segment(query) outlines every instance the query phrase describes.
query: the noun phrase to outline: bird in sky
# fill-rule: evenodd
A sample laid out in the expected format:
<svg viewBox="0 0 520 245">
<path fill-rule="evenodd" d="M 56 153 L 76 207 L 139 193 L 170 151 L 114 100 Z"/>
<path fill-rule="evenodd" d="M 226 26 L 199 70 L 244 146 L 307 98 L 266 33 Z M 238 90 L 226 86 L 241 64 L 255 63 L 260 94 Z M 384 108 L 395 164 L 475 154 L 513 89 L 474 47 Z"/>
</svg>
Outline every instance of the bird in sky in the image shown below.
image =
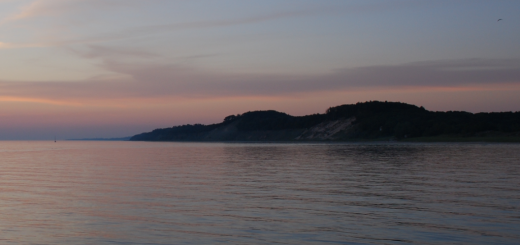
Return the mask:
<svg viewBox="0 0 520 245">
<path fill-rule="evenodd" d="M 497 22 L 502 20 L 503 19 L 498 19 Z"/>
</svg>

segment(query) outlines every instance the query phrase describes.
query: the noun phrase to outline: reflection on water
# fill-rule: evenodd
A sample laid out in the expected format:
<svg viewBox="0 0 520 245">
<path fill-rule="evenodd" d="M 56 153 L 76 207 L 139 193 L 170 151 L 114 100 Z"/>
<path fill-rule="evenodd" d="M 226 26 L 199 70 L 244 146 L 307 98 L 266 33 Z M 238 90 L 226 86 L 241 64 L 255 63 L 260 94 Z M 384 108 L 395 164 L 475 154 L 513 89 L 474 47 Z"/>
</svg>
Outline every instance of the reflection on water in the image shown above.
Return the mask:
<svg viewBox="0 0 520 245">
<path fill-rule="evenodd" d="M 211 244 L 220 243 L 245 244 L 517 244 L 520 239 L 520 145 L 510 144 L 229 144 L 118 142 L 0 142 L 0 244 Z"/>
</svg>

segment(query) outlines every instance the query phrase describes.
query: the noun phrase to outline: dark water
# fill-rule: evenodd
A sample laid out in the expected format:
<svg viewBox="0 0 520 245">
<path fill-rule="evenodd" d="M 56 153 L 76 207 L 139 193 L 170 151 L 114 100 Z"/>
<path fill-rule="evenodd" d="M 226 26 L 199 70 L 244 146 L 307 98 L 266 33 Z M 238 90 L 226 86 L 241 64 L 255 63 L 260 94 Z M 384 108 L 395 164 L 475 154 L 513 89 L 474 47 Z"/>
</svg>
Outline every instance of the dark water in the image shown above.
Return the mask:
<svg viewBox="0 0 520 245">
<path fill-rule="evenodd" d="M 0 142 L 0 244 L 302 244 L 520 244 L 520 144 L 224 144 L 112 142 Z"/>
</svg>

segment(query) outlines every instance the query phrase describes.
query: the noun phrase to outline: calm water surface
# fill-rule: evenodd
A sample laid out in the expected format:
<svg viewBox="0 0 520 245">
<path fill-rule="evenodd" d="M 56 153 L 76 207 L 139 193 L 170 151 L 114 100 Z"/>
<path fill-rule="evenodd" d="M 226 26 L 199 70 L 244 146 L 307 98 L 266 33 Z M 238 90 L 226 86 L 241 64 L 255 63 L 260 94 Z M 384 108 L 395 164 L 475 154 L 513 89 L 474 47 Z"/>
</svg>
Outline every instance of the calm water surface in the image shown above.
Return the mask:
<svg viewBox="0 0 520 245">
<path fill-rule="evenodd" d="M 303 244 L 520 244 L 520 144 L 251 144 L 108 142 L 0 142 L 0 244 Z"/>
</svg>

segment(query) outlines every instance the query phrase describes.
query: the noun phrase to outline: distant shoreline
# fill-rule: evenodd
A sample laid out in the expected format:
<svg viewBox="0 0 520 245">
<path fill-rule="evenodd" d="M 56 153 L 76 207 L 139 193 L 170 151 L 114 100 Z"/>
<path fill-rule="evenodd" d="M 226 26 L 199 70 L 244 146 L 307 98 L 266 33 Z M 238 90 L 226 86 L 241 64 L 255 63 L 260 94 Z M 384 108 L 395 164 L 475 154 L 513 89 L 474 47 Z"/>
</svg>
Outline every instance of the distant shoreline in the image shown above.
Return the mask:
<svg viewBox="0 0 520 245">
<path fill-rule="evenodd" d="M 444 143 L 453 142 L 463 143 L 468 142 L 472 142 L 479 143 L 477 142 L 494 143 L 520 143 L 520 137 L 419 137 L 417 138 L 412 138 L 401 140 L 399 141 L 404 142 L 419 142 L 423 143 L 428 142 L 441 142 L 439 143 L 446 142 Z"/>
<path fill-rule="evenodd" d="M 66 139 L 66 141 L 129 141 L 131 137 L 122 137 L 120 138 L 94 138 L 76 139 Z"/>
<path fill-rule="evenodd" d="M 356 143 L 520 143 L 520 137 L 444 137 L 421 137 L 419 138 L 413 138 L 397 140 L 385 139 L 367 139 L 345 140 L 332 140 L 328 141 L 320 140 L 304 140 L 282 141 L 244 141 L 240 140 L 234 141 L 228 141 L 216 140 L 212 141 L 188 140 L 156 140 L 130 141 L 133 142 L 160 142 L 165 143 L 169 142 L 176 143 L 235 143 L 239 144 L 243 143 L 252 144 L 302 144 L 327 144 Z"/>
<path fill-rule="evenodd" d="M 294 140 L 268 141 L 226 140 L 149 140 L 143 140 L 143 142 L 179 142 L 202 143 L 279 143 L 361 143 L 380 142 L 425 143 L 432 142 L 447 143 L 451 142 L 458 143 L 472 142 L 479 143 L 477 142 L 492 143 L 520 143 L 520 137 L 472 137 L 450 136 L 437 136 L 433 137 L 421 137 L 402 139 L 387 139 L 383 138 L 371 139 L 359 139 L 337 140 Z M 61 141 L 131 141 L 129 137 L 124 137 L 122 138 L 98 138 L 76 139 L 67 139 Z"/>
</svg>

